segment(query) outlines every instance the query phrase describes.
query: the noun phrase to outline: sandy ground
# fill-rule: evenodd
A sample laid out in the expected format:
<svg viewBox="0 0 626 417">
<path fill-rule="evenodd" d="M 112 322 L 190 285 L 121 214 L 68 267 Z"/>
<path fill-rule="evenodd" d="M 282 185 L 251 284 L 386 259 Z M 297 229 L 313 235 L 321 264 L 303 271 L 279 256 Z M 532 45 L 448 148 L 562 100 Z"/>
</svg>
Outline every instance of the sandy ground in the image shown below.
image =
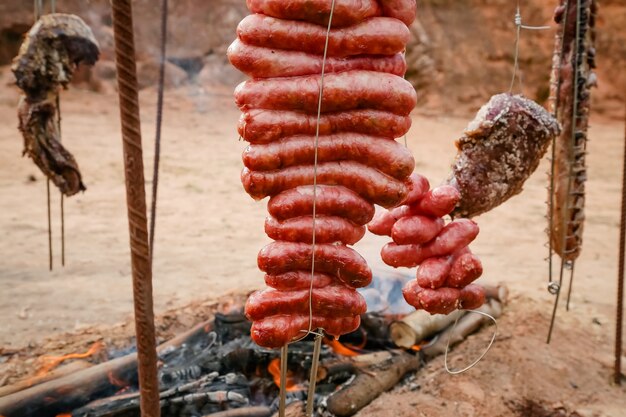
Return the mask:
<svg viewBox="0 0 626 417">
<path fill-rule="evenodd" d="M 560 307 L 554 343 L 544 345 L 553 298 L 546 290 L 547 279 L 545 204 L 548 166 L 545 161 L 528 182 L 523 193 L 501 207 L 477 219 L 482 231 L 471 249 L 484 261 L 484 280 L 505 282 L 512 292 L 511 312 L 501 320 L 502 337 L 494 349 L 493 366 L 456 378 L 446 393 L 423 389 L 417 392 L 396 392 L 378 400 L 362 415 L 384 415 L 376 412 L 394 401 L 415 405 L 432 397 L 452 399 L 458 394 L 454 385 L 466 381 L 470 407 L 450 409 L 449 402 L 438 411 L 394 415 L 508 415 L 488 412 L 479 405 L 502 403 L 503 389 L 516 391 L 527 385 L 528 397 L 555 394 L 551 404 L 570 400 L 593 415 L 626 416 L 625 391 L 609 387 L 610 363 L 614 326 L 619 209 L 624 128 L 620 122 L 592 119 L 588 157 L 587 208 L 583 255 L 578 259 L 570 313 Z M 79 162 L 88 191 L 65 201 L 67 260 L 65 268 L 60 267 L 58 192 L 53 194 L 54 271 L 48 272 L 46 221 L 45 179 L 29 159 L 20 157 L 23 143 L 16 128 L 17 91 L 6 87 L 7 71 L 0 68 L 0 318 L 0 348 L 12 349 L 41 345 L 49 336 L 61 340 L 61 333 L 77 333 L 96 325 L 106 327 L 131 319 L 132 299 L 121 142 L 116 97 L 76 90 L 63 94 L 63 141 Z M 263 233 L 265 202 L 254 202 L 245 194 L 239 181 L 240 155 L 245 143 L 238 141 L 235 127 L 238 114 L 227 89 L 208 91 L 196 86 L 168 92 L 165 109 L 154 267 L 154 294 L 156 315 L 196 300 L 213 300 L 230 291 L 242 292 L 262 285 L 262 275 L 256 268 L 256 253 L 269 240 Z M 470 119 L 416 114 L 407 142 L 417 161 L 417 170 L 436 184 L 445 178 L 454 153 L 453 142 Z M 146 174 L 151 177 L 154 128 L 154 91 L 142 94 Z M 356 246 L 377 272 L 386 269 L 377 253 L 386 240 L 369 235 Z M 440 362 L 433 362 L 427 378 L 435 382 L 445 377 Z M 524 342 L 515 345 L 516 355 L 506 359 L 512 342 L 518 339 Z M 497 386 L 498 396 L 490 395 L 490 379 Z M 477 336 L 478 341 L 490 336 L 484 332 Z M 531 376 L 525 368 L 533 364 Z M 545 370 L 554 380 L 542 376 Z M 446 390 L 446 383 L 435 385 Z"/>
</svg>

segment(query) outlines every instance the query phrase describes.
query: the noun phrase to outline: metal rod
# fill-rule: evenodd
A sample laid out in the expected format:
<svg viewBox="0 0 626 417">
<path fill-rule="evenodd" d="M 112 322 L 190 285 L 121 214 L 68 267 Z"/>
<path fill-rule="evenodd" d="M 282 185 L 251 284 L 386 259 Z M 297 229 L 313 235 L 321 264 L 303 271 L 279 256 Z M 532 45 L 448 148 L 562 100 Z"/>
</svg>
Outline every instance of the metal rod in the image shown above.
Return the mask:
<svg viewBox="0 0 626 417">
<path fill-rule="evenodd" d="M 624 285 L 625 254 L 626 244 L 626 128 L 625 131 L 625 141 L 624 152 L 622 189 L 621 212 L 619 243 L 618 277 L 617 290 L 616 325 L 615 354 L 614 381 L 617 385 L 621 385 L 621 363 L 622 347 L 623 325 L 623 307 Z M 626 114 L 625 121 L 626 123 Z"/>
<path fill-rule="evenodd" d="M 317 334 L 315 338 L 311 370 L 310 374 L 309 383 L 309 387 L 307 396 L 306 409 L 306 416 L 309 417 L 313 416 L 313 411 L 315 395 L 315 391 L 318 371 L 320 354 L 323 335 L 321 332 L 324 331 L 320 329 L 320 333 Z"/>
<path fill-rule="evenodd" d="M 570 269 L 570 274 L 568 291 L 566 305 L 566 311 L 569 311 L 571 292 L 572 292 L 573 282 L 575 267 L 575 261 L 572 261 Z"/>
<path fill-rule="evenodd" d="M 50 179 L 48 178 L 46 183 L 47 195 L 47 215 L 48 237 L 49 261 L 49 270 L 52 271 L 53 269 L 53 260 L 52 237 L 51 213 L 51 204 L 50 183 Z"/>
<path fill-rule="evenodd" d="M 157 374 L 157 361 L 152 292 L 152 276 L 148 240 L 145 187 L 136 68 L 131 0 L 112 0 L 112 18 L 114 31 L 116 67 L 117 71 L 123 145 L 125 175 L 130 241 L 136 335 L 137 341 L 139 382 L 141 397 L 140 401 L 141 417 L 160 417 L 159 388 Z"/>
<path fill-rule="evenodd" d="M 280 381 L 279 404 L 279 417 L 285 417 L 286 399 L 286 387 L 287 371 L 288 367 L 287 363 L 288 359 L 288 344 L 286 344 L 281 348 L 281 352 L 280 354 L 281 358 L 280 363 Z"/>
<path fill-rule="evenodd" d="M 65 264 L 65 232 L 64 209 L 64 196 L 62 192 L 60 192 L 60 212 L 61 234 L 61 264 L 64 268 Z M 61 143 L 62 139 L 61 128 L 61 114 L 60 99 L 60 95 L 58 92 L 56 97 L 57 117 L 57 127 L 59 143 Z M 56 9 L 54 0 L 51 6 L 53 14 Z"/>
</svg>

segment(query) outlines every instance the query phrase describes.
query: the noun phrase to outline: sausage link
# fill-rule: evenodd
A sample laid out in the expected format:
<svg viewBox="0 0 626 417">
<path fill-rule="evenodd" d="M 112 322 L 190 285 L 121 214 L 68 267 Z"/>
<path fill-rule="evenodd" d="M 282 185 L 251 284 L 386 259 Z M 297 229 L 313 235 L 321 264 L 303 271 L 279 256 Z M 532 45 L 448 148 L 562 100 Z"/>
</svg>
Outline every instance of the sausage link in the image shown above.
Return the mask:
<svg viewBox="0 0 626 417">
<path fill-rule="evenodd" d="M 395 75 L 370 71 L 355 70 L 341 73 L 327 73 L 324 78 L 324 86 L 321 107 L 323 113 L 362 109 L 373 109 L 387 111 L 400 115 L 408 115 L 415 106 L 417 99 L 415 90 L 411 84 L 401 77 Z M 235 90 L 235 102 L 241 110 L 258 108 L 262 109 L 300 111 L 312 114 L 317 114 L 321 80 L 321 74 L 307 76 L 250 80 L 242 82 Z"/>
<path fill-rule="evenodd" d="M 366 312 L 367 308 L 364 298 L 354 289 L 341 285 L 331 285 L 321 288 L 308 289 L 293 291 L 281 291 L 273 289 L 267 289 L 255 292 L 249 296 L 245 308 L 246 316 L 253 322 L 267 317 L 284 314 L 309 314 L 309 295 L 311 299 L 312 314 L 325 317 L 335 317 L 360 315 Z"/>
<path fill-rule="evenodd" d="M 372 273 L 364 258 L 354 250 L 343 245 L 327 244 L 320 244 L 315 246 L 315 270 L 322 273 L 331 274 L 350 287 L 357 288 L 369 285 L 372 278 Z M 269 274 L 274 275 L 297 270 L 310 270 L 312 265 L 312 245 L 304 243 L 286 242 L 277 241 L 267 245 L 259 252 L 257 261 L 259 269 Z"/>
<path fill-rule="evenodd" d="M 353 133 L 341 133 L 333 135 L 319 136 L 317 146 L 317 159 L 318 163 L 330 161 L 345 160 L 352 160 L 376 169 L 397 179 L 404 179 L 413 171 L 415 162 L 411 153 L 406 147 L 394 140 Z M 242 157 L 245 166 L 254 171 L 265 171 L 274 170 L 296 165 L 313 164 L 315 159 L 315 136 L 293 136 L 266 144 L 252 144 L 247 147 Z"/>
<path fill-rule="evenodd" d="M 328 39 L 327 57 L 341 57 L 366 54 L 379 55 L 393 55 L 403 51 L 410 38 L 410 31 L 403 23 L 394 18 L 382 17 L 373 17 L 362 22 L 346 28 L 331 29 Z M 321 26 L 301 21 L 283 20 L 259 14 L 254 14 L 246 17 L 239 24 L 237 30 L 238 37 L 246 44 L 286 50 L 296 50 L 313 54 L 323 55 L 326 42 L 327 29 Z"/>
<path fill-rule="evenodd" d="M 341 161 L 320 163 L 315 170 L 313 165 L 302 165 L 286 168 L 281 170 L 264 172 L 251 171 L 244 167 L 241 177 L 246 192 L 255 199 L 261 199 L 268 196 L 273 196 L 288 189 L 303 185 L 313 184 L 316 172 L 318 184 L 335 185 L 342 185 L 356 192 L 368 201 L 386 207 L 392 207 L 398 204 L 406 195 L 406 188 L 405 183 L 381 173 L 377 170 L 352 161 Z"/>
<path fill-rule="evenodd" d="M 427 288 L 436 289 L 445 285 L 452 267 L 453 257 L 451 256 L 443 256 L 441 257 L 435 257 L 429 258 L 422 262 L 418 268 L 416 276 L 417 282 L 421 288 Z"/>
<path fill-rule="evenodd" d="M 403 204 L 410 204 L 415 202 L 422 198 L 429 191 L 430 187 L 429 181 L 423 176 L 417 173 L 412 173 L 409 178 L 408 187 L 409 190 L 406 198 Z"/>
<path fill-rule="evenodd" d="M 353 191 L 341 186 L 319 185 L 316 188 L 316 214 L 323 215 L 343 217 L 358 225 L 363 225 L 368 223 L 374 215 L 374 207 Z M 300 186 L 282 192 L 269 200 L 267 207 L 269 213 L 275 218 L 280 220 L 313 214 L 313 186 Z"/>
<path fill-rule="evenodd" d="M 363 238 L 365 232 L 365 226 L 356 226 L 349 221 L 340 217 L 328 216 L 316 216 L 315 223 L 315 235 L 316 243 L 328 243 L 341 242 L 348 245 L 353 245 Z M 285 220 L 281 222 L 272 217 L 267 217 L 265 223 L 265 232 L 272 240 L 278 240 L 296 242 L 312 243 L 313 227 L 313 216 L 302 216 Z"/>
<path fill-rule="evenodd" d="M 321 74 L 323 56 L 297 51 L 289 51 L 267 48 L 246 44 L 237 39 L 227 49 L 227 55 L 232 65 L 242 72 L 253 78 L 289 77 L 316 74 Z M 347 57 L 327 57 L 325 68 L 325 73 L 334 73 L 355 70 L 365 70 L 404 76 L 407 67 L 404 56 L 400 53 L 393 55 L 362 55 Z"/>
<path fill-rule="evenodd" d="M 467 309 L 469 310 L 478 308 L 484 304 L 485 300 L 485 292 L 483 287 L 479 285 L 475 284 L 470 284 L 460 290 L 460 300 L 461 308 Z"/>
<path fill-rule="evenodd" d="M 309 315 L 282 315 L 270 317 L 254 322 L 251 328 L 251 338 L 259 345 L 268 348 L 277 348 L 285 345 L 295 339 L 304 336 L 309 328 Z M 310 329 L 323 328 L 326 333 L 334 336 L 338 336 L 349 333 L 357 329 L 360 324 L 360 316 L 347 317 L 333 318 L 318 316 L 313 316 L 310 325 Z"/>
<path fill-rule="evenodd" d="M 436 217 L 441 217 L 446 215 L 453 210 L 460 198 L 460 193 L 457 188 L 449 185 L 443 185 L 434 188 L 427 192 L 414 206 L 414 212 Z"/>
<path fill-rule="evenodd" d="M 406 26 L 410 26 L 416 18 L 416 0 L 382 0 L 381 3 L 383 11 L 383 15 L 395 18 L 403 22 Z"/>
<path fill-rule="evenodd" d="M 311 286 L 311 271 L 292 271 L 277 275 L 265 275 L 264 279 L 267 286 L 283 291 L 289 291 L 306 289 L 308 290 Z M 315 272 L 313 275 L 313 288 L 320 288 L 331 284 L 336 281 L 332 276 Z"/>
<path fill-rule="evenodd" d="M 282 19 L 293 20 L 301 20 L 320 25 L 327 26 L 329 21 L 331 10 L 331 1 L 327 0 L 292 0 L 288 1 L 280 0 L 247 0 L 248 9 L 253 13 L 258 13 Z M 376 0 L 335 0 L 332 21 L 332 27 L 340 27 L 353 25 L 365 19 L 375 16 L 380 16 L 382 12 L 380 5 Z"/>
<path fill-rule="evenodd" d="M 400 245 L 409 244 L 422 244 L 428 242 L 436 237 L 440 233 L 444 226 L 444 220 L 440 217 L 431 217 L 417 215 L 413 216 L 405 216 L 401 218 L 393 225 L 391 235 L 394 242 Z"/>
<path fill-rule="evenodd" d="M 298 135 L 316 135 L 317 116 L 290 111 L 253 109 L 242 113 L 238 123 L 238 132 L 245 140 L 251 143 L 268 143 L 283 137 Z M 398 138 L 407 133 L 411 125 L 411 118 L 407 116 L 402 116 L 383 111 L 367 109 L 368 110 L 354 110 L 335 113 L 322 114 L 319 121 L 319 135 L 327 135 L 342 132 L 352 132 L 390 138 Z"/>
<path fill-rule="evenodd" d="M 423 309 L 432 314 L 448 314 L 460 307 L 461 290 L 453 288 L 444 287 L 433 289 L 423 288 L 414 280 L 406 284 L 403 290 L 403 295 L 408 304 L 412 305 L 415 309 Z"/>
<path fill-rule="evenodd" d="M 389 243 L 383 247 L 381 254 L 383 261 L 391 266 L 398 267 L 402 266 L 407 267 L 414 267 L 418 265 L 427 258 L 451 254 L 469 245 L 476 237 L 479 230 L 477 224 L 471 220 L 467 219 L 458 219 L 445 226 L 436 238 L 423 245 L 412 244 L 406 245 L 398 245 L 394 243 Z"/>
<path fill-rule="evenodd" d="M 393 227 L 398 220 L 410 214 L 410 208 L 406 205 L 396 207 L 391 209 L 377 212 L 374 217 L 368 225 L 368 229 L 371 233 L 382 236 L 391 236 Z"/>
<path fill-rule="evenodd" d="M 457 288 L 461 288 L 470 284 L 482 275 L 483 269 L 481 261 L 473 254 L 468 249 L 466 253 L 456 257 L 452 265 L 448 278 L 446 282 L 446 286 Z"/>
</svg>

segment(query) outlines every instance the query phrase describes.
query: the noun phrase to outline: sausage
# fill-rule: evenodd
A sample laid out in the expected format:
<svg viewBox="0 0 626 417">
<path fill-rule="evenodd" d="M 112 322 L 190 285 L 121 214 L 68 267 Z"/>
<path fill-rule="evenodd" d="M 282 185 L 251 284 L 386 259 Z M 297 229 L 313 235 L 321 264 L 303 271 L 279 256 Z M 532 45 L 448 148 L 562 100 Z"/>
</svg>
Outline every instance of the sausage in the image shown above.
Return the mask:
<svg viewBox="0 0 626 417">
<path fill-rule="evenodd" d="M 470 284 L 482 275 L 483 269 L 481 261 L 467 249 L 466 253 L 463 254 L 456 257 L 451 267 L 449 275 L 446 282 L 446 286 L 457 288 L 461 288 Z"/>
<path fill-rule="evenodd" d="M 406 245 L 398 245 L 394 243 L 389 243 L 383 247 L 381 254 L 383 261 L 391 266 L 398 267 L 402 266 L 407 267 L 414 267 L 418 265 L 427 258 L 451 254 L 469 245 L 477 236 L 479 229 L 476 223 L 468 219 L 458 219 L 446 225 L 435 239 L 423 245 L 412 244 Z"/>
<path fill-rule="evenodd" d="M 429 258 L 422 262 L 419 267 L 416 274 L 417 282 L 421 288 L 427 288 L 436 289 L 445 285 L 452 267 L 453 256 L 442 256 L 440 257 L 435 257 Z"/>
<path fill-rule="evenodd" d="M 309 314 L 309 295 L 313 314 L 317 316 L 330 317 L 352 316 L 366 313 L 367 307 L 364 299 L 355 289 L 340 285 L 330 285 L 325 287 L 292 291 L 281 291 L 273 289 L 267 289 L 255 292 L 249 296 L 245 308 L 246 316 L 252 321 L 259 320 L 269 316 L 285 314 Z"/>
<path fill-rule="evenodd" d="M 430 217 L 419 215 L 413 216 L 405 216 L 399 219 L 392 227 L 391 236 L 394 242 L 400 245 L 409 244 L 423 244 L 435 238 L 440 233 L 444 226 L 444 220 L 440 217 Z"/>
<path fill-rule="evenodd" d="M 301 134 L 308 135 L 316 135 L 317 116 L 290 111 L 252 109 L 242 113 L 238 123 L 238 132 L 245 140 L 251 143 L 267 143 L 283 137 Z M 402 116 L 383 111 L 367 109 L 368 110 L 356 110 L 325 114 L 321 115 L 319 123 L 319 135 L 327 135 L 340 132 L 352 132 L 390 138 L 397 138 L 402 136 L 410 129 L 412 119 L 408 116 Z"/>
<path fill-rule="evenodd" d="M 266 274 L 264 279 L 267 286 L 274 288 L 278 290 L 287 291 L 306 289 L 311 288 L 311 271 L 291 271 L 277 275 L 270 275 Z M 331 284 L 336 281 L 332 276 L 315 272 L 313 275 L 313 288 L 320 288 Z"/>
<path fill-rule="evenodd" d="M 351 190 L 342 186 L 316 185 L 316 214 L 342 217 L 358 225 L 363 225 L 368 223 L 374 215 L 374 206 Z M 313 215 L 313 186 L 300 186 L 282 192 L 269 200 L 267 207 L 269 213 L 278 220 L 283 220 L 294 217 Z"/>
<path fill-rule="evenodd" d="M 255 78 L 289 77 L 316 74 L 321 74 L 323 56 L 297 51 L 289 51 L 267 48 L 246 44 L 237 39 L 227 49 L 227 55 L 232 65 L 249 76 Z M 402 53 L 392 55 L 362 55 L 347 57 L 327 57 L 325 68 L 325 73 L 334 73 L 353 70 L 366 70 L 403 76 L 406 71 L 406 62 Z"/>
<path fill-rule="evenodd" d="M 317 244 L 315 248 L 315 270 L 322 273 L 331 274 L 350 287 L 357 288 L 369 285 L 372 278 L 372 273 L 364 258 L 354 250 L 343 245 L 325 244 Z M 311 270 L 312 245 L 304 243 L 286 242 L 277 241 L 267 245 L 259 252 L 257 260 L 259 269 L 273 275 L 296 270 Z"/>
<path fill-rule="evenodd" d="M 450 185 L 442 185 L 429 190 L 422 198 L 418 200 L 414 207 L 414 212 L 436 217 L 441 217 L 446 215 L 454 209 L 460 198 L 460 194 L 457 188 Z"/>
<path fill-rule="evenodd" d="M 406 188 L 405 183 L 381 173 L 377 170 L 352 161 L 341 161 L 320 163 L 315 170 L 313 165 L 302 165 L 286 168 L 281 170 L 262 172 L 254 171 L 244 168 L 241 177 L 246 192 L 255 199 L 261 199 L 265 197 L 275 195 L 285 190 L 299 186 L 313 184 L 316 174 L 318 184 L 335 185 L 341 185 L 351 189 L 373 204 L 377 204 L 388 208 L 396 205 L 406 196 Z"/>
<path fill-rule="evenodd" d="M 315 223 L 315 235 L 316 243 L 326 243 L 341 242 L 348 245 L 352 245 L 358 242 L 365 235 L 365 226 L 356 226 L 349 221 L 340 217 L 328 216 L 316 216 Z M 272 240 L 278 240 L 296 242 L 312 243 L 313 216 L 302 216 L 285 220 L 281 222 L 272 217 L 267 217 L 265 224 L 265 232 Z"/>
<path fill-rule="evenodd" d="M 249 10 L 254 13 L 258 13 L 282 19 L 293 20 L 301 20 L 320 25 L 327 26 L 329 20 L 331 9 L 331 1 L 327 0 L 292 0 L 288 1 L 280 0 L 247 0 L 247 5 Z M 340 27 L 353 25 L 369 17 L 380 16 L 382 12 L 380 5 L 376 0 L 335 0 L 332 19 L 332 27 Z"/>
<path fill-rule="evenodd" d="M 277 348 L 283 346 L 293 340 L 304 336 L 309 328 L 312 330 L 319 328 L 323 328 L 325 333 L 336 336 L 352 332 L 358 328 L 360 324 L 360 316 L 332 318 L 320 316 L 313 316 L 309 326 L 310 319 L 308 314 L 306 315 L 284 315 L 268 317 L 253 323 L 251 329 L 251 338 L 259 345 L 268 348 Z"/>
<path fill-rule="evenodd" d="M 373 109 L 387 111 L 400 115 L 408 115 L 415 106 L 417 99 L 415 90 L 411 84 L 401 77 L 395 75 L 370 71 L 356 70 L 339 73 L 328 73 L 324 76 L 321 109 L 323 113 L 360 109 Z M 286 77 L 245 81 L 238 85 L 234 92 L 236 103 L 241 110 L 257 108 L 264 109 L 301 111 L 312 114 L 317 114 L 321 80 L 321 74 L 316 74 L 298 77 Z"/>
<path fill-rule="evenodd" d="M 388 210 L 377 212 L 374 217 L 368 225 L 368 229 L 371 233 L 382 236 L 391 236 L 393 225 L 401 218 L 410 214 L 410 206 L 404 205 Z"/>
<path fill-rule="evenodd" d="M 460 302 L 461 308 L 470 310 L 478 308 L 484 304 L 485 300 L 485 293 L 484 288 L 478 285 L 474 284 L 470 284 L 460 290 Z"/>
<path fill-rule="evenodd" d="M 383 15 L 395 18 L 403 22 L 406 26 L 410 26 L 416 18 L 416 0 L 382 0 L 381 3 L 383 11 Z"/>
<path fill-rule="evenodd" d="M 430 187 L 429 181 L 423 176 L 417 173 L 412 173 L 408 180 L 408 192 L 407 196 L 403 202 L 405 204 L 410 204 L 415 202 L 422 198 L 429 191 Z"/>
<path fill-rule="evenodd" d="M 412 305 L 415 309 L 423 309 L 432 314 L 448 314 L 460 307 L 461 290 L 453 288 L 444 287 L 433 289 L 422 288 L 414 279 L 403 287 L 403 295 L 408 304 Z"/>
<path fill-rule="evenodd" d="M 362 22 L 346 28 L 331 29 L 328 39 L 327 57 L 341 57 L 366 54 L 377 55 L 393 55 L 403 51 L 410 38 L 410 31 L 404 24 L 396 19 L 385 17 L 373 17 Z M 301 21 L 282 20 L 259 14 L 254 14 L 246 17 L 238 24 L 237 31 L 239 39 L 246 44 L 286 50 L 295 50 L 318 55 L 323 55 L 326 42 L 327 29 L 321 26 Z"/>
<path fill-rule="evenodd" d="M 353 133 L 340 133 L 335 135 L 319 136 L 317 143 L 317 159 L 318 163 L 330 161 L 347 160 L 352 160 L 376 169 L 395 178 L 403 180 L 413 171 L 415 162 L 411 153 L 406 147 L 394 140 L 372 136 Z M 315 136 L 292 136 L 275 141 L 268 144 L 251 144 L 245 150 L 242 157 L 245 166 L 254 171 L 263 171 L 274 170 L 296 165 L 313 164 L 315 157 Z"/>
</svg>

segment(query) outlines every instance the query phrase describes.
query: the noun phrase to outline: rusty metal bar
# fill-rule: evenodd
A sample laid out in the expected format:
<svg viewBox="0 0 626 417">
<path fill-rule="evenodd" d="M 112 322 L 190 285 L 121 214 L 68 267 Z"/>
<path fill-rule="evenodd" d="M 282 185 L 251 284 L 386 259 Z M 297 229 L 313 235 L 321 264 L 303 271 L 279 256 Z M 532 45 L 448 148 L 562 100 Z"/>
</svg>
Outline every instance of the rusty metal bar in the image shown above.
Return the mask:
<svg viewBox="0 0 626 417">
<path fill-rule="evenodd" d="M 138 367 L 141 398 L 141 417 L 160 417 L 159 391 L 156 362 L 157 361 L 152 292 L 152 275 L 148 242 L 145 187 L 136 68 L 131 0 L 111 0 L 115 43 L 115 50 L 121 120 L 130 240 L 135 318 L 138 358 Z"/>
<path fill-rule="evenodd" d="M 618 273 L 617 296 L 616 321 L 615 356 L 614 377 L 614 382 L 621 386 L 621 363 L 622 347 L 623 325 L 623 311 L 624 281 L 625 258 L 626 240 L 626 127 L 625 129 L 625 143 L 624 150 L 623 173 L 621 211 L 620 235 L 619 240 L 619 254 Z M 625 116 L 625 124 L 626 122 L 626 114 Z"/>
</svg>

